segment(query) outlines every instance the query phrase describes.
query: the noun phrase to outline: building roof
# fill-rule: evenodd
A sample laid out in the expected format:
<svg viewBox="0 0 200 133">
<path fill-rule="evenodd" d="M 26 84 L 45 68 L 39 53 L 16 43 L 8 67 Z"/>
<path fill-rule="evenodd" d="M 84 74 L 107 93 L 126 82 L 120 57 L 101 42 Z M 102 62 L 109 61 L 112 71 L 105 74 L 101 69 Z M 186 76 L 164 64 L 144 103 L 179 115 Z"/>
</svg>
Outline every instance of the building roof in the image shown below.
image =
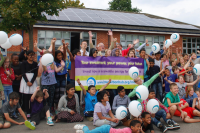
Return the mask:
<svg viewBox="0 0 200 133">
<path fill-rule="evenodd" d="M 122 12 L 116 11 L 102 10 L 96 9 L 78 8 L 68 8 L 59 12 L 59 16 L 51 16 L 44 13 L 48 20 L 53 21 L 59 21 L 72 22 L 91 23 L 109 24 L 122 25 L 139 26 L 152 27 L 167 28 L 182 29 L 199 30 L 200 28 L 200 27 L 193 25 L 173 20 L 153 15 L 144 13 L 140 13 Z"/>
</svg>

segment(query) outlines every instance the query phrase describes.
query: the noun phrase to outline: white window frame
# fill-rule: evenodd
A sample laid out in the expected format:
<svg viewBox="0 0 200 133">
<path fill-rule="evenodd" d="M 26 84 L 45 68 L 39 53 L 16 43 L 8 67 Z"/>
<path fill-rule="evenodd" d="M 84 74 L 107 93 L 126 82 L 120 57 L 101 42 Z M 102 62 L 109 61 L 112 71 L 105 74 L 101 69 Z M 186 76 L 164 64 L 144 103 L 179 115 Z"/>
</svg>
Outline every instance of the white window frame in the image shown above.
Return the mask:
<svg viewBox="0 0 200 133">
<path fill-rule="evenodd" d="M 50 44 L 49 46 L 46 45 L 47 41 L 46 43 L 47 39 L 51 39 L 54 37 L 55 37 L 55 32 L 61 32 L 62 34 L 61 38 L 57 38 L 57 40 L 63 40 L 61 39 L 69 40 L 66 42 L 69 42 L 71 44 L 71 33 L 69 31 L 65 31 L 51 30 L 38 30 L 38 35 L 40 31 L 44 31 L 45 33 L 45 37 L 38 37 L 40 36 L 37 37 L 38 43 L 38 47 L 42 46 L 43 47 L 46 49 L 48 47 L 49 48 Z M 53 37 L 51 38 L 46 37 L 46 32 L 48 31 L 52 31 L 53 33 Z M 65 32 L 69 32 L 69 38 L 64 38 L 63 32 L 64 33 Z M 41 44 L 39 41 L 39 39 L 44 39 L 44 44 Z M 62 46 L 62 43 L 59 45 L 56 44 L 56 51 L 57 49 L 61 44 Z M 69 44 L 69 49 L 71 49 L 71 45 L 70 46 Z"/>
<path fill-rule="evenodd" d="M 196 56 L 200 56 L 200 54 L 196 53 L 198 52 L 196 51 L 200 49 L 200 38 L 196 37 L 183 37 L 183 41 L 182 39 L 183 44 L 182 47 L 183 45 L 182 53 L 192 54 L 190 53 L 194 52 L 198 55 Z M 191 48 L 190 49 L 189 44 L 191 44 Z M 192 39 L 197 39 L 195 41 Z"/>
<path fill-rule="evenodd" d="M 144 37 L 144 40 L 140 40 L 142 39 L 139 40 L 141 41 L 135 45 L 135 48 L 138 48 L 141 44 L 145 43 L 147 37 L 152 37 L 152 42 L 151 40 L 152 44 L 148 46 L 145 46 L 145 49 L 151 49 L 151 45 L 155 43 L 158 43 L 161 47 L 162 49 L 163 45 L 163 41 L 165 40 L 165 36 L 157 35 L 148 35 L 138 34 L 120 34 L 120 43 L 123 44 L 125 43 L 125 46 L 122 47 L 125 49 L 127 49 L 127 45 L 128 45 L 130 41 L 125 40 L 128 38 L 126 36 L 129 35 L 133 36 L 132 37 L 132 41 L 139 38 Z M 158 42 L 157 40 L 156 42 L 154 37 L 158 37 Z M 125 35 L 125 38 L 123 41 L 122 36 L 123 36 Z M 163 40 L 160 39 L 163 38 Z M 132 44 L 134 42 L 130 43 Z"/>
</svg>

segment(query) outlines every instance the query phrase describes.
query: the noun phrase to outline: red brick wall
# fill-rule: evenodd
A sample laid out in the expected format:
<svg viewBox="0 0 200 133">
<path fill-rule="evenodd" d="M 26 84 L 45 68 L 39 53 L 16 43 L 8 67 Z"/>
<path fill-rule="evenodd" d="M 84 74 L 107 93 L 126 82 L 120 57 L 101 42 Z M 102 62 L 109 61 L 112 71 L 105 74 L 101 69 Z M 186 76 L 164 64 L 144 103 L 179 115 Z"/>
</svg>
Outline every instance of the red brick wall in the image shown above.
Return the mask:
<svg viewBox="0 0 200 133">
<path fill-rule="evenodd" d="M 109 44 L 108 38 L 107 31 L 93 31 L 91 32 L 96 32 L 97 34 L 97 44 L 99 43 L 103 43 L 105 44 L 105 48 L 108 48 L 108 42 Z M 165 39 L 169 39 L 170 38 L 170 34 L 157 34 L 145 33 L 141 33 L 125 32 L 113 32 L 113 36 L 118 39 L 117 42 L 120 42 L 120 35 L 121 33 L 126 34 L 148 35 L 154 35 L 165 36 Z M 33 33 L 33 41 L 36 40 L 37 40 L 37 36 L 38 30 L 46 30 L 63 31 L 72 31 L 85 32 L 89 32 L 86 30 L 80 30 L 64 29 L 58 29 L 42 28 L 34 28 Z M 7 51 L 7 56 L 10 56 L 13 52 L 17 52 L 17 53 L 21 51 L 21 46 L 12 46 L 11 48 L 7 50 L 8 52 Z M 29 45 L 29 37 L 28 32 L 27 34 L 24 30 L 23 39 L 23 46 L 24 46 L 28 47 Z M 172 45 L 174 46 L 173 48 L 173 52 L 175 52 L 175 48 L 177 47 L 181 48 L 180 50 L 179 48 L 179 52 L 181 50 L 182 52 L 182 41 L 183 35 L 182 37 L 181 35 L 179 41 Z M 22 31 L 20 30 L 16 31 L 13 31 L 8 34 L 8 36 L 10 36 L 15 33 L 21 34 L 22 36 Z M 36 52 L 35 48 L 34 51 Z M 186 36 L 184 36 L 184 37 L 188 37 Z"/>
</svg>

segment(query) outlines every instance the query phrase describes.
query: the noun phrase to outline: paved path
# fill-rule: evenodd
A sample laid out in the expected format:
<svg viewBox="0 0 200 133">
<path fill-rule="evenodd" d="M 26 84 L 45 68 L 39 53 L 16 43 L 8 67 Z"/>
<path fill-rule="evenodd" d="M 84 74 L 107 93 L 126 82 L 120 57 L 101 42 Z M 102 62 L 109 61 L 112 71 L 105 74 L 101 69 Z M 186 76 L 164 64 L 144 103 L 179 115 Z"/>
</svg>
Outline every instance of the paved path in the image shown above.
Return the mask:
<svg viewBox="0 0 200 133">
<path fill-rule="evenodd" d="M 47 125 L 45 120 L 42 120 L 40 124 L 37 127 L 36 125 L 36 130 L 32 131 L 28 129 L 25 125 L 12 125 L 12 127 L 8 129 L 4 129 L 0 130 L 1 133 L 23 133 L 27 132 L 36 133 L 75 133 L 75 130 L 73 128 L 74 125 L 78 123 L 55 123 L 55 125 L 53 126 L 49 126 Z M 190 124 L 188 123 L 184 123 L 177 117 L 175 117 L 174 120 L 180 124 L 181 128 L 182 129 L 176 130 L 168 130 L 167 133 L 173 132 L 174 133 L 200 133 L 200 123 L 194 123 Z M 85 118 L 84 122 L 78 122 L 82 124 L 84 123 L 90 128 L 88 129 L 93 129 L 96 127 L 92 125 L 92 122 L 90 122 L 86 119 Z M 155 132 L 156 133 L 160 133 L 160 131 L 155 127 L 154 126 Z M 120 126 L 116 128 L 123 128 L 123 126 Z M 22 118 L 18 121 L 23 121 Z M 196 119 L 199 119 L 197 116 Z"/>
</svg>

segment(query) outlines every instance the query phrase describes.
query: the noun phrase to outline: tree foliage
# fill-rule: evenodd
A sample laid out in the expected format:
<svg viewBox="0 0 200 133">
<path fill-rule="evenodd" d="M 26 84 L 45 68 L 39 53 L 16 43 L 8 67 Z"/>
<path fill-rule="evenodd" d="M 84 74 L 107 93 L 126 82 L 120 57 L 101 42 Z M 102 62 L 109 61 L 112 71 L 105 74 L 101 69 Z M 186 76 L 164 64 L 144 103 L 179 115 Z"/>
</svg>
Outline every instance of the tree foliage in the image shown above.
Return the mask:
<svg viewBox="0 0 200 133">
<path fill-rule="evenodd" d="M 136 8 L 132 8 L 131 1 L 132 0 L 113 0 L 107 4 L 109 4 L 109 10 L 113 10 L 124 11 L 128 11 L 138 13 L 142 11 L 142 10 L 137 8 L 136 6 Z"/>
<path fill-rule="evenodd" d="M 65 5 L 65 0 L 0 0 L 0 13 L 2 18 L 3 16 L 3 19 L 0 24 L 1 31 L 2 30 L 9 32 L 13 30 L 16 30 L 21 29 L 27 31 L 25 32 L 29 32 L 29 49 L 33 49 L 33 25 L 38 21 L 46 21 L 47 19 L 45 15 L 43 14 L 45 13 L 49 15 L 56 15 L 58 16 L 60 10 L 67 7 Z"/>
<path fill-rule="evenodd" d="M 80 0 L 74 0 L 76 1 L 72 0 L 66 0 L 66 6 L 69 7 L 78 7 L 85 8 L 84 3 L 80 3 Z"/>
</svg>

